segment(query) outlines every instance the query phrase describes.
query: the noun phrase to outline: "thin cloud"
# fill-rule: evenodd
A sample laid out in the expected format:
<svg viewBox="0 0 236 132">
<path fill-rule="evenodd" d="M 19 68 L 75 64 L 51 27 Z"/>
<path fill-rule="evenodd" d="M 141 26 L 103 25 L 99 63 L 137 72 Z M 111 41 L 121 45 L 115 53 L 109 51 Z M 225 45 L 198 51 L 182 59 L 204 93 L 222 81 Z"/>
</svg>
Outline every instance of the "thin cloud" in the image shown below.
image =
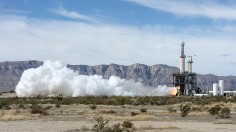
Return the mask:
<svg viewBox="0 0 236 132">
<path fill-rule="evenodd" d="M 229 24 L 224 26 L 221 25 L 217 28 L 221 30 L 223 30 L 221 31 L 232 33 L 236 33 L 236 25 L 234 24 L 235 25 L 231 24 L 232 25 Z"/>
<path fill-rule="evenodd" d="M 204 0 L 197 0 L 193 1 L 187 0 L 125 0 L 131 2 L 132 2 L 157 10 L 159 10 L 172 13 L 178 16 L 201 16 L 216 20 L 221 19 L 232 20 L 236 20 L 236 13 L 235 15 L 236 9 L 236 4 L 227 5 L 225 4 L 220 3 L 215 0 L 206 1 Z"/>
<path fill-rule="evenodd" d="M 0 16 L 0 50 L 1 54 L 0 59 L 1 61 L 28 60 L 32 59 L 41 60 L 59 60 L 71 64 L 87 64 L 91 65 L 115 63 L 129 65 L 135 63 L 143 63 L 148 65 L 159 64 L 165 64 L 174 66 L 178 66 L 178 60 L 180 49 L 180 44 L 182 40 L 186 41 L 186 55 L 192 55 L 196 53 L 198 57 L 194 57 L 194 70 L 198 73 L 212 73 L 220 75 L 236 74 L 232 65 L 222 65 L 218 62 L 231 62 L 234 58 L 234 56 L 224 57 L 218 57 L 218 53 L 230 53 L 236 50 L 235 44 L 236 38 L 223 33 L 219 35 L 215 34 L 213 30 L 209 35 L 201 29 L 198 36 L 192 35 L 193 29 L 186 33 L 182 30 L 179 32 L 172 32 L 171 28 L 167 30 L 161 26 L 129 26 L 109 24 L 109 23 L 104 24 L 90 23 L 82 21 L 73 21 L 38 19 L 31 19 L 26 17 Z M 219 70 L 222 66 L 225 70 Z M 222 49 L 222 44 L 224 44 L 223 52 Z"/>
<path fill-rule="evenodd" d="M 23 14 L 30 13 L 32 12 L 22 10 L 14 9 L 0 9 L 0 13 L 6 13 L 19 14 Z"/>
<path fill-rule="evenodd" d="M 84 15 L 77 12 L 72 11 L 68 11 L 62 8 L 60 8 L 56 10 L 53 11 L 59 15 L 61 15 L 69 18 L 81 20 L 91 22 L 96 22 L 98 21 L 94 18 L 90 16 Z"/>
<path fill-rule="evenodd" d="M 232 54 L 224 53 L 226 54 L 220 54 L 220 56 L 225 57 L 232 56 Z"/>
</svg>

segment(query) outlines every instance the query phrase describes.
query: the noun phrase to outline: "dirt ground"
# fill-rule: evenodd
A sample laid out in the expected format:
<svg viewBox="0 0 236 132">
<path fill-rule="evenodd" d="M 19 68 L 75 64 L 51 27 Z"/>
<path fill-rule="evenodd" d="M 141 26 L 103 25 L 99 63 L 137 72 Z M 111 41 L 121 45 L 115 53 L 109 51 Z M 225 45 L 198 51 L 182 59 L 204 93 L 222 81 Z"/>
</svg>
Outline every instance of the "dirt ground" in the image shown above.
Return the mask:
<svg viewBox="0 0 236 132">
<path fill-rule="evenodd" d="M 235 124 L 220 124 L 220 125 L 208 122 L 186 122 L 188 121 L 183 122 L 179 121 L 171 122 L 167 122 L 147 121 L 135 121 L 133 122 L 136 128 L 137 127 L 147 126 L 145 131 L 145 127 L 141 130 L 139 131 L 148 132 L 155 132 L 159 131 L 166 132 L 235 132 L 236 128 Z M 1 131 L 4 132 L 68 132 L 79 131 L 84 131 L 79 129 L 83 126 L 89 127 L 92 127 L 92 122 L 86 121 L 44 121 L 40 120 L 36 121 L 34 120 L 32 121 L 18 121 L 0 122 Z M 177 126 L 177 128 L 172 128 L 173 126 Z"/>
<path fill-rule="evenodd" d="M 137 131 L 148 132 L 214 132 L 236 132 L 236 121 L 235 104 L 228 103 L 222 105 L 230 107 L 231 113 L 231 117 L 227 119 L 218 119 L 214 116 L 210 115 L 208 111 L 198 111 L 190 112 L 188 116 L 184 117 L 180 116 L 179 108 L 179 104 L 173 105 L 158 106 L 154 105 L 154 106 L 149 105 L 141 106 L 126 105 L 122 106 L 104 105 L 97 105 L 97 109 L 93 110 L 87 105 L 78 104 L 70 105 L 62 105 L 58 108 L 53 104 L 45 104 L 41 106 L 45 107 L 51 107 L 47 111 L 50 115 L 31 114 L 29 108 L 23 109 L 18 109 L 16 105 L 11 105 L 11 110 L 1 110 L 0 115 L 0 131 L 3 132 L 58 132 L 68 132 L 87 131 L 91 131 L 95 123 L 94 116 L 102 116 L 105 120 L 109 120 L 109 125 L 120 123 L 126 120 L 131 121 L 134 125 Z M 146 108 L 147 112 L 142 113 L 140 110 L 142 108 Z M 170 107 L 174 110 L 178 110 L 175 112 L 169 112 Z M 138 114 L 132 117 L 131 112 Z M 7 95 L 1 95 L 5 97 Z M 209 105 L 204 107 L 210 107 Z"/>
</svg>

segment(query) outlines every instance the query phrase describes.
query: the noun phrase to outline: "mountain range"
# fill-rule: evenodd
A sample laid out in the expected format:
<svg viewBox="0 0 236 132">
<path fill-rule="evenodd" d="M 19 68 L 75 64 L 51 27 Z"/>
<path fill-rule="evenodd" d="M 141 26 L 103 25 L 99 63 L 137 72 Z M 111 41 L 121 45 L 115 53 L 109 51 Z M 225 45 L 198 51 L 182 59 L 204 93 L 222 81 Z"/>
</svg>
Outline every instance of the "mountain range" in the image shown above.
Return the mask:
<svg viewBox="0 0 236 132">
<path fill-rule="evenodd" d="M 160 64 L 149 66 L 142 64 L 137 63 L 128 66 L 118 65 L 119 64 L 99 65 L 94 66 L 82 65 L 67 65 L 67 67 L 77 72 L 82 75 L 102 75 L 106 79 L 112 76 L 117 76 L 123 79 L 129 80 L 131 79 L 137 81 L 141 81 L 145 85 L 156 87 L 159 85 L 164 85 L 171 86 L 172 78 L 172 73 L 176 73 L 180 70 L 176 67 Z M 5 92 L 14 91 L 15 87 L 19 81 L 22 74 L 25 70 L 32 68 L 36 68 L 42 65 L 44 63 L 41 61 L 32 60 L 30 61 L 19 61 L 11 62 L 7 61 L 5 62 L 0 62 L 0 91 Z M 212 83 L 216 83 L 220 80 L 225 80 L 225 89 L 236 89 L 236 76 L 218 76 L 211 74 L 201 75 L 203 74 L 197 74 L 197 86 L 203 90 L 208 87 L 212 90 Z"/>
</svg>

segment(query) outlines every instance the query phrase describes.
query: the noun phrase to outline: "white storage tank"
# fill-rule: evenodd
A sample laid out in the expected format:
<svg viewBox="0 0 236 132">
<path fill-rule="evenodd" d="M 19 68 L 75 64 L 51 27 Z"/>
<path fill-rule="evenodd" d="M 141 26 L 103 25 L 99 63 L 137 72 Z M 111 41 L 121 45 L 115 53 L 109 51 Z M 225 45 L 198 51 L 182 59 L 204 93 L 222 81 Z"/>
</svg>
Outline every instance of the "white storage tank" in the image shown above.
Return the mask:
<svg viewBox="0 0 236 132">
<path fill-rule="evenodd" d="M 218 89 L 219 85 L 216 83 L 214 83 L 213 86 L 213 96 L 218 96 Z"/>
<path fill-rule="evenodd" d="M 224 80 L 219 80 L 219 92 L 220 96 L 224 96 Z"/>
</svg>

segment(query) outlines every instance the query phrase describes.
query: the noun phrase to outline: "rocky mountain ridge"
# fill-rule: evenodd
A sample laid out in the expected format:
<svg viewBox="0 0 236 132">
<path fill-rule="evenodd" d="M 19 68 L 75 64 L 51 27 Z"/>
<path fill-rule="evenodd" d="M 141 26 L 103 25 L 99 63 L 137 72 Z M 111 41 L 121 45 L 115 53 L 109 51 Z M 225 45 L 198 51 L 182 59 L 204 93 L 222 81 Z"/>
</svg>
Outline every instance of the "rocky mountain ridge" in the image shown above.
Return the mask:
<svg viewBox="0 0 236 132">
<path fill-rule="evenodd" d="M 141 81 L 144 85 L 148 85 L 154 87 L 161 85 L 166 85 L 171 86 L 172 79 L 171 74 L 178 72 L 178 68 L 161 64 L 150 66 L 146 65 L 137 63 L 129 66 L 125 66 L 116 64 L 91 66 L 85 65 L 68 65 L 68 69 L 69 68 L 77 72 L 82 75 L 95 75 L 95 74 L 104 76 L 102 78 L 108 78 L 113 75 L 113 76 L 117 76 L 121 78 L 129 80 L 131 79 L 137 81 Z M 40 66 L 44 63 L 40 61 L 31 60 L 33 61 L 28 61 L 6 62 L 0 62 L 0 91 L 3 92 L 13 91 L 19 80 L 21 76 L 24 71 L 30 68 L 35 68 Z M 216 76 L 211 74 L 203 75 L 197 74 L 197 83 L 199 88 L 204 89 L 207 87 L 212 88 L 212 84 L 218 82 L 218 80 L 225 80 L 225 89 L 236 89 L 236 76 Z"/>
</svg>

